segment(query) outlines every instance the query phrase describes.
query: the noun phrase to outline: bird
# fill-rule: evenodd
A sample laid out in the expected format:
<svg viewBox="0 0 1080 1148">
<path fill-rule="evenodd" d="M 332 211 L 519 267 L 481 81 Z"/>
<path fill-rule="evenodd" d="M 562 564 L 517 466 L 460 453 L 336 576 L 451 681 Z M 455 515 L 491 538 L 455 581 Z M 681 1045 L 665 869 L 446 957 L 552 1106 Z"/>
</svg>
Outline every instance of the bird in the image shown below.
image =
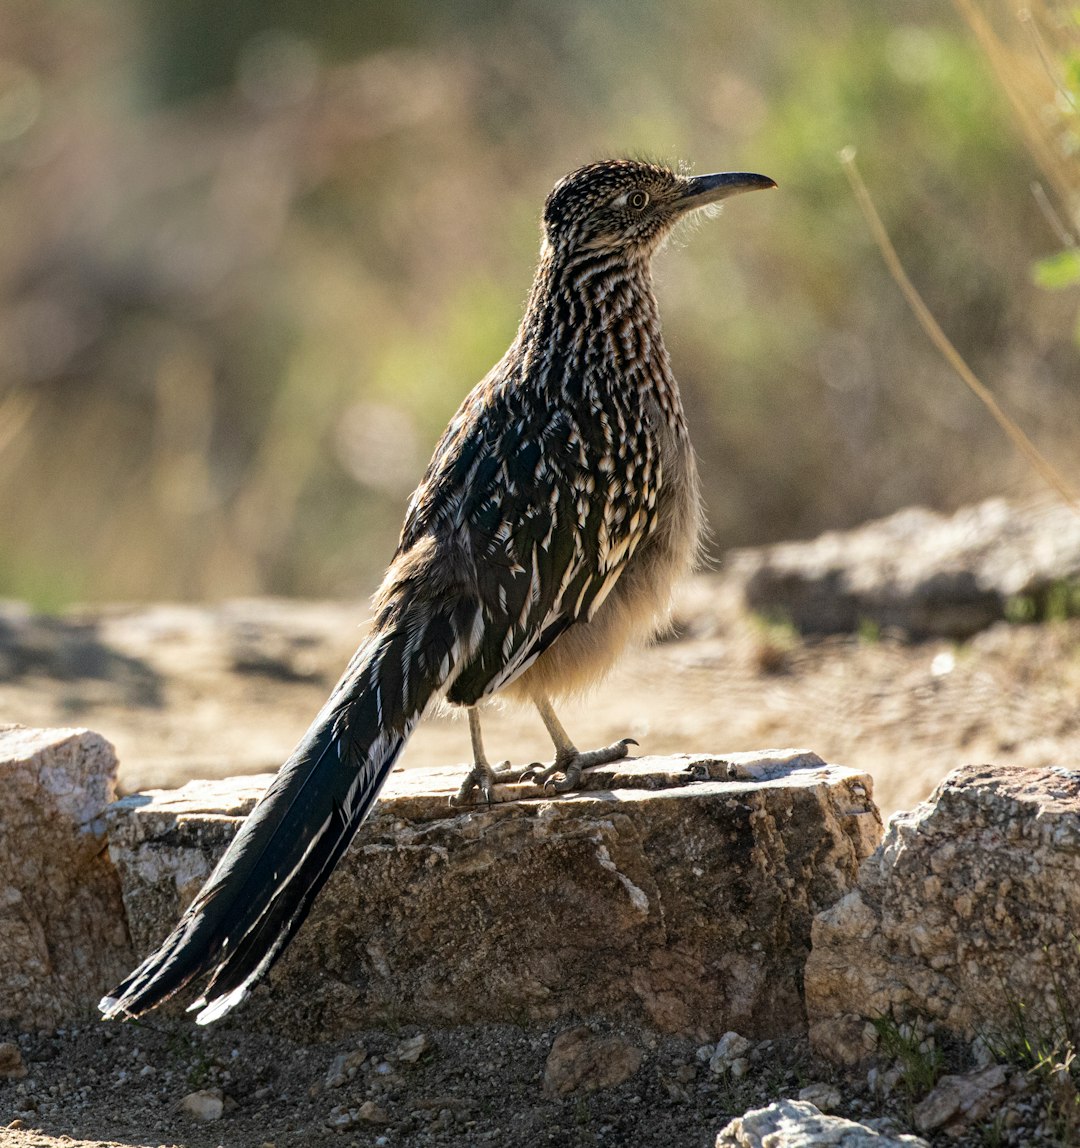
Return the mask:
<svg viewBox="0 0 1080 1148">
<path fill-rule="evenodd" d="M 163 943 L 99 1003 L 105 1018 L 137 1018 L 206 973 L 210 978 L 190 1007 L 204 1025 L 234 1009 L 282 954 L 359 827 L 425 709 L 437 698 L 467 710 L 474 762 L 456 799 L 494 798 L 494 786 L 512 774 L 487 762 L 481 734 L 480 706 L 496 695 L 535 705 L 555 747 L 553 763 L 529 775 L 561 793 L 578 786 L 584 769 L 626 757 L 631 738 L 592 751 L 579 751 L 556 716 L 552 702 L 596 684 L 630 642 L 651 636 L 667 621 L 674 585 L 698 558 L 703 518 L 696 463 L 677 384 L 662 337 L 651 259 L 679 221 L 740 192 L 776 187 L 772 178 L 745 172 L 693 175 L 660 163 L 623 158 L 586 164 L 557 182 L 544 203 L 538 265 L 519 329 L 505 355 L 466 397 L 450 421 L 407 508 L 397 549 L 373 601 L 373 624 L 323 707 L 240 828 L 209 878 Z"/>
</svg>

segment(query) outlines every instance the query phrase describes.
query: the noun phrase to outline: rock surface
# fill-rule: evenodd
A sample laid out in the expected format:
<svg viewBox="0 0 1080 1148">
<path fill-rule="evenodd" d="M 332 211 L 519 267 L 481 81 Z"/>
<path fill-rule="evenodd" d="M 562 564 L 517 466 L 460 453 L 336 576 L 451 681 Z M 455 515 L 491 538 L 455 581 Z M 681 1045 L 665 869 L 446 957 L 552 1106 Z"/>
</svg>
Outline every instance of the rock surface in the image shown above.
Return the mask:
<svg viewBox="0 0 1080 1148">
<path fill-rule="evenodd" d="M 1019 506 L 994 498 L 947 516 L 920 508 L 910 508 L 847 532 L 829 532 L 813 540 L 734 552 L 725 562 L 726 575 L 741 585 L 749 608 L 784 617 L 803 633 L 853 632 L 867 622 L 898 629 L 914 637 L 966 638 L 1005 617 L 1008 603 L 1025 598 L 1034 618 L 1053 611 L 1052 596 L 1080 580 L 1080 518 L 1068 505 Z"/>
<path fill-rule="evenodd" d="M 926 1141 L 913 1135 L 893 1136 L 881 1133 L 866 1125 L 835 1116 L 824 1115 L 812 1104 L 805 1101 L 781 1100 L 761 1109 L 751 1111 L 729 1123 L 716 1137 L 715 1148 L 841 1148 L 889 1148 L 903 1146 L 929 1148 Z"/>
<path fill-rule="evenodd" d="M 118 877 L 105 852 L 104 810 L 114 795 L 116 760 L 111 745 L 98 735 L 85 730 L 39 730 L 0 726 L 0 778 L 3 794 L 0 840 L 0 1019 L 32 1030 L 91 1015 L 102 985 L 123 972 L 133 957 L 126 930 Z"/>
<path fill-rule="evenodd" d="M 448 805 L 463 768 L 395 772 L 374 816 L 366 823 L 270 981 L 243 1007 L 242 1025 L 328 1035 L 378 1023 L 450 1023 L 486 1020 L 544 1024 L 566 1014 L 629 1015 L 662 1030 L 707 1037 L 733 1029 L 756 1039 L 806 1031 L 801 985 L 812 917 L 851 889 L 859 866 L 881 838 L 869 777 L 804 752 L 782 751 L 769 755 L 691 755 L 633 760 L 591 772 L 586 791 L 555 800 L 534 785 L 504 787 L 505 803 L 463 811 Z M 133 796 L 116 804 L 110 818 L 110 852 L 119 870 L 135 946 L 143 954 L 165 935 L 201 884 L 267 780 L 248 778 Z"/>
<path fill-rule="evenodd" d="M 222 1090 L 218 1088 L 197 1090 L 184 1096 L 180 1103 L 181 1110 L 198 1121 L 205 1122 L 212 1122 L 220 1119 L 224 1109 L 224 1102 Z"/>
<path fill-rule="evenodd" d="M 582 1025 L 561 1032 L 555 1039 L 545 1065 L 543 1077 L 543 1089 L 550 1096 L 560 1096 L 579 1091 L 589 1092 L 619 1085 L 633 1076 L 638 1070 L 642 1061 L 642 1051 L 633 1044 L 617 1036 L 604 1036 L 593 1033 L 588 1026 Z"/>
<path fill-rule="evenodd" d="M 1009 1072 L 1004 1065 L 994 1064 L 973 1073 L 943 1076 L 928 1095 L 916 1105 L 913 1114 L 916 1126 L 920 1131 L 929 1133 L 940 1129 L 957 1136 L 969 1125 L 984 1120 L 1001 1107 L 1007 1091 Z"/>
<path fill-rule="evenodd" d="M 816 918 L 805 982 L 811 1041 L 817 1051 L 835 1061 L 855 1065 L 872 1051 L 868 1021 L 885 1014 L 899 1021 L 922 1019 L 971 1041 L 976 1035 L 1016 1037 L 1019 1016 L 1030 1032 L 1053 1036 L 1070 1023 L 1080 992 L 1080 774 L 1066 768 L 968 767 L 950 773 L 927 802 L 891 819 L 882 845 L 862 867 L 857 887 Z"/>
</svg>

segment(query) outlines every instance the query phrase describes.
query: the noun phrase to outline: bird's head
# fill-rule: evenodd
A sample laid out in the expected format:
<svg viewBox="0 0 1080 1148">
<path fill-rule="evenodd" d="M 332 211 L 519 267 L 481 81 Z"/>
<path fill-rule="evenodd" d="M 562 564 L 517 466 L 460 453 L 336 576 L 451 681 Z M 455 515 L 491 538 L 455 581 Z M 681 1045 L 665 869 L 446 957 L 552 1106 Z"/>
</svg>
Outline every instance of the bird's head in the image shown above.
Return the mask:
<svg viewBox="0 0 1080 1148">
<path fill-rule="evenodd" d="M 609 251 L 648 257 L 658 248 L 679 220 L 698 209 L 743 192 L 777 186 L 771 178 L 751 173 L 725 173 L 695 176 L 682 175 L 662 165 L 626 159 L 597 162 L 578 169 L 559 181 L 547 198 L 543 218 L 545 244 L 550 252 L 568 257 L 579 252 Z"/>
</svg>

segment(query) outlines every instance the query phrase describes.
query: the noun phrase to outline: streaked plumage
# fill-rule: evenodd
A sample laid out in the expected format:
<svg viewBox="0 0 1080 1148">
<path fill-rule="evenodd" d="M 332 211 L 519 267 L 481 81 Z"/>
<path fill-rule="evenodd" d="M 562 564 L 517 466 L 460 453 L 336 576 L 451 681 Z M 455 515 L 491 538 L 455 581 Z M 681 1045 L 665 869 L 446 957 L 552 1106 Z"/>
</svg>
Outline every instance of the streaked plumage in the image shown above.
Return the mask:
<svg viewBox="0 0 1080 1148">
<path fill-rule="evenodd" d="M 519 333 L 502 359 L 464 401 L 447 428 L 408 509 L 398 549 L 375 600 L 375 624 L 305 737 L 281 770 L 172 934 L 100 1005 L 106 1016 L 138 1016 L 205 972 L 212 977 L 195 1005 L 204 1024 L 233 1008 L 283 951 L 365 816 L 417 721 L 433 697 L 469 707 L 476 767 L 462 789 L 489 792 L 495 776 L 483 757 L 477 706 L 495 693 L 535 702 L 556 744 L 557 789 L 574 784 L 583 767 L 624 756 L 626 742 L 580 755 L 560 726 L 548 699 L 588 686 L 607 670 L 629 640 L 651 634 L 664 620 L 675 581 L 695 560 L 700 520 L 697 474 L 679 395 L 662 339 L 650 271 L 651 257 L 678 218 L 695 208 L 743 190 L 774 186 L 766 177 L 738 174 L 689 178 L 657 165 L 611 160 L 583 168 L 556 184 L 545 206 L 540 263 Z"/>
</svg>

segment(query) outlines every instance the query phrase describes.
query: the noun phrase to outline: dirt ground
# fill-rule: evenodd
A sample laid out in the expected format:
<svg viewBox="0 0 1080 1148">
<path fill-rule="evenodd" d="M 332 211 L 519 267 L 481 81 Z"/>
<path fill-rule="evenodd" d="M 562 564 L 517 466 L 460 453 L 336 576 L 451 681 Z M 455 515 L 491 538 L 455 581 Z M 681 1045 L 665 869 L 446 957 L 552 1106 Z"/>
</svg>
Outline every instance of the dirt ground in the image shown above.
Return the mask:
<svg viewBox="0 0 1080 1148">
<path fill-rule="evenodd" d="M 582 749 L 633 736 L 645 752 L 732 752 L 784 747 L 808 747 L 828 761 L 867 770 L 875 779 L 875 797 L 884 815 L 922 801 L 949 770 L 966 763 L 1066 764 L 1080 760 L 1080 720 L 1075 701 L 1080 683 L 1080 619 L 1030 627 L 1001 623 L 960 645 L 943 639 L 914 644 L 887 633 L 810 640 L 746 616 L 727 583 L 714 575 L 689 582 L 678 603 L 674 637 L 629 655 L 594 694 L 559 705 L 561 719 Z M 367 612 L 365 603 L 302 603 L 265 600 L 210 607 L 163 606 L 95 611 L 46 625 L 0 608 L 0 719 L 32 726 L 89 726 L 118 747 L 121 792 L 180 785 L 187 779 L 273 771 L 286 758 L 356 646 Z M 536 713 L 493 706 L 483 721 L 490 759 L 530 762 L 550 755 L 550 744 Z M 404 750 L 402 766 L 466 762 L 469 730 L 458 714 L 428 715 Z"/>
<path fill-rule="evenodd" d="M 130 1026 L 94 1024 L 53 1034 L 0 1033 L 20 1044 L 28 1075 L 0 1084 L 0 1145 L 13 1148 L 107 1145 L 117 1148 L 260 1148 L 330 1144 L 407 1148 L 441 1145 L 613 1145 L 706 1147 L 729 1118 L 827 1077 L 801 1047 L 754 1046 L 749 1073 L 739 1081 L 712 1073 L 691 1042 L 634 1030 L 612 1034 L 642 1051 L 641 1068 L 624 1084 L 553 1099 L 542 1088 L 544 1065 L 555 1034 L 488 1025 L 426 1033 L 428 1047 L 414 1063 L 400 1057 L 401 1043 L 418 1031 L 366 1033 L 345 1044 L 308 1047 L 227 1027 L 205 1031 L 181 1022 L 155 1018 Z M 871 773 L 883 812 L 912 806 L 952 768 L 970 762 L 1076 765 L 1080 758 L 1080 725 L 1075 704 L 1080 678 L 1080 620 L 1033 626 L 999 625 L 960 645 L 942 641 L 913 645 L 886 634 L 810 641 L 744 616 L 715 579 L 699 579 L 683 594 L 675 638 L 631 655 L 595 696 L 563 706 L 563 720 L 582 747 L 632 735 L 651 753 L 800 746 Z M 85 725 L 100 731 L 118 746 L 123 789 L 176 785 L 190 777 L 270 770 L 287 754 L 352 649 L 363 607 L 321 604 L 249 603 L 211 609 L 166 607 L 88 615 L 51 627 L 9 612 L 0 647 L 0 719 L 31 725 Z M 529 762 L 548 752 L 536 715 L 494 710 L 484 726 L 490 755 Z M 415 735 L 403 764 L 462 762 L 469 741 L 463 722 L 436 714 Z M 858 1119 L 891 1119 L 910 1131 L 910 1097 L 882 1102 L 848 1079 L 838 1111 Z M 1020 1103 L 1012 1124 L 971 1143 L 1043 1143 L 1038 1099 Z M 224 1114 L 203 1124 L 181 1107 L 186 1094 L 220 1088 Z M 326 1083 L 334 1058 L 354 1052 L 352 1077 L 334 1086 Z"/>
</svg>

